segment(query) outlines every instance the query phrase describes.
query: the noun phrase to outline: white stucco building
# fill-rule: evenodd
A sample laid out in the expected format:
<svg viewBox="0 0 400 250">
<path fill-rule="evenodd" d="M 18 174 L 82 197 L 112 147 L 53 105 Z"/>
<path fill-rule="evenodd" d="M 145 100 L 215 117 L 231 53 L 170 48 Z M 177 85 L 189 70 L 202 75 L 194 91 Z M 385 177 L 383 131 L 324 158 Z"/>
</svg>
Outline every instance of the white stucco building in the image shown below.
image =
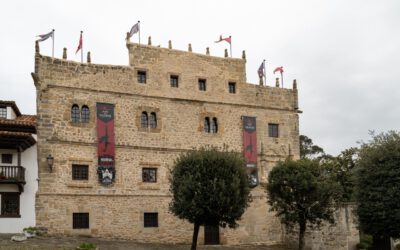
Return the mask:
<svg viewBox="0 0 400 250">
<path fill-rule="evenodd" d="M 31 226 L 35 226 L 35 196 L 38 186 L 37 179 L 38 175 L 36 137 L 36 116 L 30 115 L 22 115 L 14 101 L 0 101 L 0 210 L 0 233 L 15 233 L 22 232 L 23 228 Z"/>
</svg>

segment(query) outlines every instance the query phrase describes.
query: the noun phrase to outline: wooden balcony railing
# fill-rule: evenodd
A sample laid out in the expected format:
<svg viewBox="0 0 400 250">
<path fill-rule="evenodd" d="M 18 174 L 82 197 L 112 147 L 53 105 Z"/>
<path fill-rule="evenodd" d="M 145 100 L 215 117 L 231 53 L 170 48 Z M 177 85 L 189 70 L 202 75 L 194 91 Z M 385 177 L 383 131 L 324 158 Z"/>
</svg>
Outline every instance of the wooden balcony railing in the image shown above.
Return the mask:
<svg viewBox="0 0 400 250">
<path fill-rule="evenodd" d="M 25 183 L 25 168 L 21 166 L 0 166 L 0 183 Z"/>
</svg>

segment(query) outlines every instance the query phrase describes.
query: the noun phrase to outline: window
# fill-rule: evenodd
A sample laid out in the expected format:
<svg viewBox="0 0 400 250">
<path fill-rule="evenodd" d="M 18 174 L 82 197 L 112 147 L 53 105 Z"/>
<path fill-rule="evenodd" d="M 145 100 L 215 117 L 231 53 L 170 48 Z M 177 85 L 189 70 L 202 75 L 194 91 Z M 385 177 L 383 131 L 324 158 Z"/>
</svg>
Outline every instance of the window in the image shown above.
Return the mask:
<svg viewBox="0 0 400 250">
<path fill-rule="evenodd" d="M 141 117 L 141 127 L 143 128 L 147 128 L 148 126 L 148 117 L 147 112 L 142 112 Z"/>
<path fill-rule="evenodd" d="M 1 193 L 1 213 L 0 217 L 20 217 L 20 194 L 18 193 Z"/>
<path fill-rule="evenodd" d="M 179 79 L 178 75 L 171 75 L 170 78 L 170 83 L 171 87 L 179 88 L 178 87 L 178 79 Z"/>
<path fill-rule="evenodd" d="M 72 179 L 75 180 L 88 180 L 88 165 L 81 165 L 73 164 L 72 167 Z"/>
<path fill-rule="evenodd" d="M 0 120 L 2 118 L 6 119 L 7 117 L 7 108 L 5 107 L 0 107 Z"/>
<path fill-rule="evenodd" d="M 12 163 L 12 154 L 2 154 L 1 157 L 1 163 L 13 164 Z"/>
<path fill-rule="evenodd" d="M 146 71 L 137 71 L 137 79 L 139 83 L 144 83 L 145 85 L 147 77 L 146 76 Z"/>
<path fill-rule="evenodd" d="M 80 110 L 78 105 L 74 104 L 71 109 L 71 121 L 74 123 L 76 123 L 80 122 Z"/>
<path fill-rule="evenodd" d="M 158 213 L 144 213 L 144 227 L 158 227 Z"/>
<path fill-rule="evenodd" d="M 272 123 L 268 124 L 269 137 L 275 137 L 275 138 L 279 137 L 279 125 L 277 124 L 270 124 Z"/>
<path fill-rule="evenodd" d="M 217 118 L 214 117 L 211 122 L 211 127 L 210 132 L 213 133 L 217 133 L 218 131 L 218 129 Z"/>
<path fill-rule="evenodd" d="M 151 113 L 149 119 L 150 117 L 149 122 L 150 128 L 157 128 L 157 120 L 156 113 L 153 112 Z"/>
<path fill-rule="evenodd" d="M 228 85 L 229 89 L 229 93 L 234 93 L 232 94 L 236 93 L 236 83 L 234 82 L 229 82 Z"/>
<path fill-rule="evenodd" d="M 142 171 L 142 181 L 145 182 L 157 182 L 157 169 L 155 168 L 143 168 Z"/>
<path fill-rule="evenodd" d="M 83 107 L 82 105 L 81 118 L 81 122 L 84 123 L 88 123 L 90 118 L 90 111 L 88 107 L 89 106 L 84 105 Z"/>
<path fill-rule="evenodd" d="M 199 79 L 198 82 L 199 90 L 202 91 L 206 91 L 206 80 L 204 79 Z"/>
<path fill-rule="evenodd" d="M 73 229 L 82 229 L 89 228 L 89 213 L 73 213 Z"/>
<path fill-rule="evenodd" d="M 204 132 L 209 133 L 210 131 L 210 119 L 209 117 L 205 117 L 204 122 Z"/>
</svg>

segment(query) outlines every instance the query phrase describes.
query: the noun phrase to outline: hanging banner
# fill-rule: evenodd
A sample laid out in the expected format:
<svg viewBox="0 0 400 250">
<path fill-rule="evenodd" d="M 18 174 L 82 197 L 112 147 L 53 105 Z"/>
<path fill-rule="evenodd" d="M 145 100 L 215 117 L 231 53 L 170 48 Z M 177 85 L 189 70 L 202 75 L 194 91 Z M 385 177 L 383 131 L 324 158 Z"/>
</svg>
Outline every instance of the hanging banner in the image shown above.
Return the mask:
<svg viewBox="0 0 400 250">
<path fill-rule="evenodd" d="M 244 156 L 246 164 L 246 169 L 248 174 L 250 186 L 253 187 L 258 186 L 257 160 L 257 148 L 256 117 L 252 117 L 242 116 L 243 126 L 243 148 Z"/>
<path fill-rule="evenodd" d="M 106 185 L 110 185 L 114 181 L 115 175 L 115 149 L 114 126 L 114 104 L 97 103 L 97 133 L 98 145 L 97 149 L 98 157 L 98 168 L 99 180 L 102 184 Z"/>
</svg>

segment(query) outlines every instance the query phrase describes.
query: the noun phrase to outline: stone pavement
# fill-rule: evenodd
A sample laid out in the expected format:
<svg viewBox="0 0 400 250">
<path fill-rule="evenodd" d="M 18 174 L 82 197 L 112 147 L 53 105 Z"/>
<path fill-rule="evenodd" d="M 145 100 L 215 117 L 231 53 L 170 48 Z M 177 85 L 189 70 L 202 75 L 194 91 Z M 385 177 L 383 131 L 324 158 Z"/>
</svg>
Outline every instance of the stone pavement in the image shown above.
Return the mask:
<svg viewBox="0 0 400 250">
<path fill-rule="evenodd" d="M 185 250 L 190 249 L 190 245 L 174 245 L 152 244 L 139 243 L 133 241 L 109 240 L 97 238 L 81 237 L 57 237 L 41 236 L 29 239 L 23 242 L 14 242 L 10 241 L 12 234 L 0 234 L 0 250 L 73 250 L 82 243 L 93 243 L 101 250 L 179 250 Z M 200 250 L 243 250 L 247 249 L 256 250 L 285 250 L 289 249 L 282 246 L 206 246 L 202 245 L 197 248 Z"/>
</svg>

